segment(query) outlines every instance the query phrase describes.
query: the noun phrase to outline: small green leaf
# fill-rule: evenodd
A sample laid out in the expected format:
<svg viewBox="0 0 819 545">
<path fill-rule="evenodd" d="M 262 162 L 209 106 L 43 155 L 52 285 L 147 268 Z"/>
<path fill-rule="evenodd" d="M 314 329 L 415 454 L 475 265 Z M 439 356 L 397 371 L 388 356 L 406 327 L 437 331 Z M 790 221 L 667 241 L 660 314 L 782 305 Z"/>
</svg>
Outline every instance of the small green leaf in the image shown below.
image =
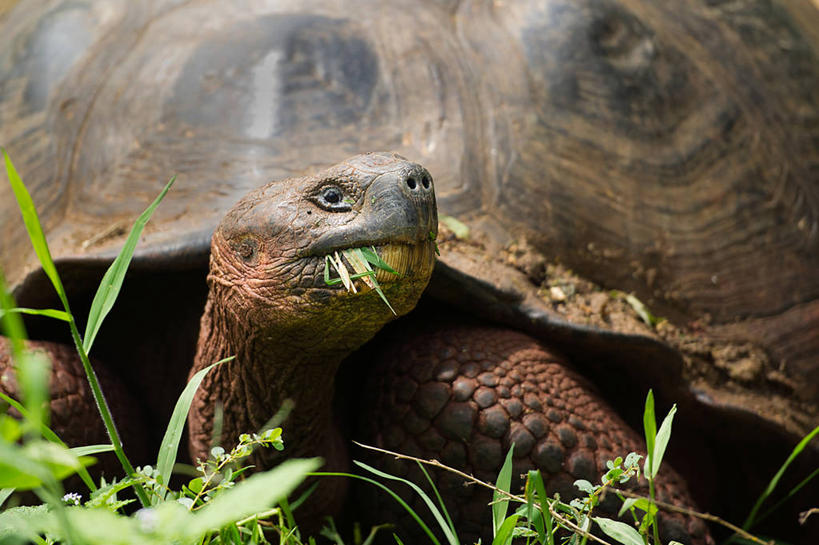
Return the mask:
<svg viewBox="0 0 819 545">
<path fill-rule="evenodd" d="M 142 232 L 145 226 L 156 208 L 165 196 L 177 177 L 173 176 L 156 198 L 136 220 L 129 235 L 120 252 L 106 272 L 101 281 L 92 303 L 88 318 L 83 344 L 86 354 L 90 353 L 93 342 L 105 318 L 113 306 L 119 293 L 127 270 Z"/>
<path fill-rule="evenodd" d="M 509 501 L 508 497 L 497 491 L 493 491 L 492 515 L 493 517 L 493 536 L 497 537 L 502 525 L 506 519 L 507 510 Z M 510 447 L 503 465 L 499 472 L 496 483 L 496 487 L 502 491 L 509 492 L 511 487 L 512 462 L 514 447 L 514 442 Z"/>
<path fill-rule="evenodd" d="M 622 515 L 635 506 L 635 505 L 639 498 L 627 498 L 623 503 L 618 513 L 618 517 L 622 517 Z"/>
<path fill-rule="evenodd" d="M 647 477 L 653 475 L 652 466 L 652 458 L 651 454 L 653 454 L 656 437 L 656 424 L 653 392 L 650 388 L 648 392 L 645 404 L 645 408 L 643 418 L 645 436 L 647 448 L 647 454 L 644 466 L 644 472 Z"/>
<path fill-rule="evenodd" d="M 625 473 L 623 469 L 619 468 L 610 469 L 603 477 L 603 482 L 612 482 L 618 479 Z"/>
<path fill-rule="evenodd" d="M 190 380 L 177 401 L 161 444 L 157 461 L 157 468 L 162 482 L 167 483 L 169 481 L 177 453 L 181 437 L 192 401 L 197 388 L 208 372 L 214 367 L 235 358 L 235 356 L 231 356 L 198 371 Z M 161 497 L 155 497 L 152 503 L 156 504 L 165 499 L 166 492 L 162 492 Z"/>
<path fill-rule="evenodd" d="M 617 516 L 622 516 L 625 512 L 633 507 L 642 511 L 655 515 L 658 511 L 656 504 L 652 504 L 648 499 L 642 498 L 627 498 L 624 502 Z"/>
<path fill-rule="evenodd" d="M 583 492 L 590 494 L 594 493 L 594 486 L 588 481 L 583 479 L 579 479 L 574 482 L 574 486 Z"/>
<path fill-rule="evenodd" d="M 637 466 L 642 456 L 634 452 L 630 452 L 626 457 L 624 464 L 627 469 Z"/>
<path fill-rule="evenodd" d="M 624 545 L 644 545 L 643 540 L 638 532 L 631 526 L 625 523 L 605 518 L 598 517 L 594 517 L 594 520 L 605 534 Z"/>
<path fill-rule="evenodd" d="M 664 419 L 656 436 L 652 459 L 652 473 L 649 478 L 655 478 L 658 473 L 670 438 L 673 419 L 677 409 L 674 404 Z"/>
</svg>

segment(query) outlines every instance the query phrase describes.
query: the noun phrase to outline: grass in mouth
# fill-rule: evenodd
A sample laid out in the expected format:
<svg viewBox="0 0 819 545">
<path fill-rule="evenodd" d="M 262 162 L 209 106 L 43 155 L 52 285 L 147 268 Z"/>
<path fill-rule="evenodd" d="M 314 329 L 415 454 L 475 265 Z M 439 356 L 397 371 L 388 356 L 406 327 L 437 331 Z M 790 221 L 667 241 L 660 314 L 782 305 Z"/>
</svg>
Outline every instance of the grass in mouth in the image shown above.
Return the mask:
<svg viewBox="0 0 819 545">
<path fill-rule="evenodd" d="M 325 256 L 325 263 L 324 280 L 326 285 L 335 285 L 341 283 L 349 292 L 358 293 L 353 280 L 360 279 L 372 289 L 376 291 L 394 315 L 398 316 L 385 296 L 376 279 L 376 271 L 373 267 L 398 275 L 398 273 L 379 257 L 374 247 L 342 249 L 341 253 L 353 269 L 355 274 L 351 274 L 346 265 L 337 251 L 332 255 Z M 336 270 L 339 278 L 330 278 L 330 266 Z"/>
</svg>

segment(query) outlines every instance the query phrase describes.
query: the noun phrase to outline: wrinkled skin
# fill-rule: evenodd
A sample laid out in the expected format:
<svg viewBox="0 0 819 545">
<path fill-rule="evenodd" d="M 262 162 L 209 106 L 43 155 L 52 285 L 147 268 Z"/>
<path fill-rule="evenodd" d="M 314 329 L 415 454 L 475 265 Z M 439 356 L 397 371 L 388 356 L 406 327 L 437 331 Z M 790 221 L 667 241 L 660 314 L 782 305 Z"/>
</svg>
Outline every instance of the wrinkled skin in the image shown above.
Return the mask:
<svg viewBox="0 0 819 545">
<path fill-rule="evenodd" d="M 288 456 L 323 455 L 330 470 L 346 469 L 345 445 L 335 426 L 330 404 L 335 388 L 334 376 L 341 359 L 370 339 L 393 315 L 376 293 L 357 281 L 362 294 L 350 294 L 340 286 L 328 287 L 324 281 L 324 256 L 346 248 L 366 246 L 381 248 L 381 256 L 404 276 L 399 279 L 378 275 L 386 296 L 399 316 L 413 309 L 432 272 L 437 221 L 431 178 L 424 168 L 395 156 L 374 154 L 354 158 L 316 175 L 262 187 L 241 200 L 226 216 L 212 239 L 208 299 L 201 325 L 198 351 L 192 373 L 233 354 L 237 358 L 212 370 L 197 392 L 190 416 L 190 440 L 192 457 L 206 457 L 212 442 L 214 406 L 224 406 L 223 437 L 226 442 L 234 441 L 238 434 L 260 429 L 288 398 L 295 401 L 296 408 L 287 425 Z M 343 481 L 335 480 L 323 485 L 311 505 L 322 512 L 336 512 L 343 499 Z M 386 245 L 409 257 L 402 262 Z M 256 461 L 269 467 L 271 458 Z"/>
</svg>

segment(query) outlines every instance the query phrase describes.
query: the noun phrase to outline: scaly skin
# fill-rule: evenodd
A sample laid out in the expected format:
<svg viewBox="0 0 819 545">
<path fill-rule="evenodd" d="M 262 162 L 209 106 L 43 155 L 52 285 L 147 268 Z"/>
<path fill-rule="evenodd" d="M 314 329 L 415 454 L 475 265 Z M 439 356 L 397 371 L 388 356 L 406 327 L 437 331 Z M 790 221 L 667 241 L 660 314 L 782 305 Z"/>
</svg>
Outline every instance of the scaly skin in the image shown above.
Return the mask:
<svg viewBox="0 0 819 545">
<path fill-rule="evenodd" d="M 581 478 L 597 484 L 606 470 L 606 461 L 633 451 L 644 454 L 643 440 L 600 398 L 591 384 L 575 372 L 563 358 L 528 336 L 509 330 L 483 327 L 436 324 L 412 335 L 401 334 L 387 340 L 384 352 L 377 356 L 367 391 L 370 396 L 364 405 L 370 408 L 362 418 L 363 442 L 426 459 L 435 459 L 490 483 L 495 481 L 510 445 L 515 443 L 513 492 L 522 484 L 518 476 L 531 469 L 541 469 L 548 494 L 559 492 L 564 502 L 580 495 L 572 483 Z M 480 538 L 492 542 L 488 504 L 492 494 L 483 487 L 464 487 L 462 479 L 450 473 L 438 472 L 435 478 L 465 543 Z M 695 544 L 709 543 L 710 538 L 701 520 L 662 514 L 661 539 Z M 661 471 L 657 491 L 660 500 L 689 508 L 695 506 L 678 474 L 665 463 Z M 424 483 L 425 479 L 416 466 L 383 457 L 377 459 L 389 471 L 408 476 L 416 483 Z M 403 514 L 397 503 L 379 497 L 371 509 L 381 513 L 380 522 L 397 520 Z M 596 512 L 615 518 L 621 502 L 611 493 Z M 644 480 L 636 490 L 647 495 L 647 484 Z M 419 503 L 418 512 L 427 512 Z"/>
</svg>

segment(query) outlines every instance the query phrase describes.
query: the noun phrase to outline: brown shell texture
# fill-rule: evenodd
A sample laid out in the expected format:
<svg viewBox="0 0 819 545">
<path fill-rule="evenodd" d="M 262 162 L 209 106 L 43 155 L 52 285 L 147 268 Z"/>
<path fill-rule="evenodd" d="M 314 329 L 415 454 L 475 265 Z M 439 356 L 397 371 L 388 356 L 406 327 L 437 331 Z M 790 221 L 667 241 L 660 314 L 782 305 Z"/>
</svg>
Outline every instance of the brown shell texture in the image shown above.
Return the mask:
<svg viewBox="0 0 819 545">
<path fill-rule="evenodd" d="M 715 335 L 760 341 L 797 379 L 802 397 L 817 400 L 819 337 L 819 195 L 817 188 L 819 113 L 819 13 L 809 0 L 656 3 L 651 1 L 443 2 L 245 2 L 233 9 L 209 2 L 32 2 L 0 10 L 0 137 L 30 186 L 57 257 L 112 253 L 132 220 L 174 172 L 181 178 L 146 233 L 142 255 L 171 254 L 206 241 L 216 219 L 239 195 L 269 179 L 313 170 L 365 149 L 393 149 L 426 165 L 435 176 L 444 213 L 475 217 L 531 244 L 601 284 L 635 292 L 658 313 L 680 322 L 703 318 Z M 35 266 L 7 186 L 0 188 L 0 258 L 13 285 Z"/>
</svg>

